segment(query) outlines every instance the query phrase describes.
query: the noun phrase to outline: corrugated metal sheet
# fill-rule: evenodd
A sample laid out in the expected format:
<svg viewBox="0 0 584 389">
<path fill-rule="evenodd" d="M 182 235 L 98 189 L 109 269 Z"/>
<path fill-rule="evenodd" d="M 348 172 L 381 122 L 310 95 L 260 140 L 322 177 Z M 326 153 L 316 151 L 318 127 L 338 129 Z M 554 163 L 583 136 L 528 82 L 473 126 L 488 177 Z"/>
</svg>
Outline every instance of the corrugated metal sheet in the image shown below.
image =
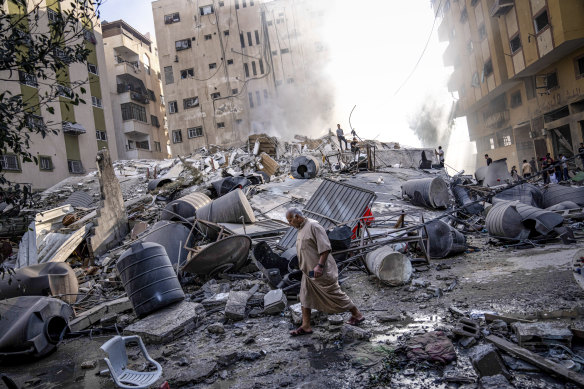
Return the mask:
<svg viewBox="0 0 584 389">
<path fill-rule="evenodd" d="M 274 219 L 267 219 L 265 220 L 259 220 L 252 224 L 247 224 L 244 226 L 243 224 L 227 223 L 217 223 L 222 226 L 223 226 L 233 234 L 242 235 L 246 235 L 253 239 L 253 238 L 263 236 L 269 234 L 273 234 L 282 233 L 288 229 L 289 227 L 288 223 Z"/>
<path fill-rule="evenodd" d="M 330 180 L 325 179 L 310 199 L 304 208 L 305 216 L 317 221 L 326 229 L 337 225 L 347 221 L 352 221 L 346 224 L 352 229 L 359 223 L 354 220 L 363 216 L 367 208 L 370 207 L 376 196 L 374 192 L 351 185 Z M 276 247 L 285 250 L 295 245 L 297 230 L 290 227 Z"/>
</svg>

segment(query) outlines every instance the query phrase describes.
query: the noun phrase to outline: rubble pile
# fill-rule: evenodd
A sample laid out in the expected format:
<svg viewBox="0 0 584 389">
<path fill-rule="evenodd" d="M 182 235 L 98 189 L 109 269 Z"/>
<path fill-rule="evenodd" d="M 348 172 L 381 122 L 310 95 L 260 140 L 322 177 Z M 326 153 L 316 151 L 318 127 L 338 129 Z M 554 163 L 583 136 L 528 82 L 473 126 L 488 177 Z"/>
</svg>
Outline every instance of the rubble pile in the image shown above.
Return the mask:
<svg viewBox="0 0 584 389">
<path fill-rule="evenodd" d="M 513 182 L 503 160 L 477 171 L 475 177 L 461 173 L 451 177 L 425 157 L 431 150 L 409 150 L 396 145 L 364 140 L 356 153 L 339 149 L 334 136 L 329 134 L 319 140 L 299 136 L 288 144 L 266 135 L 251 135 L 247 146 L 224 149 L 216 145 L 170 161 L 110 161 L 107 151 L 99 151 L 97 172 L 84 177 L 70 178 L 36 196 L 32 205 L 25 209 L 4 207 L 4 220 L 26 219 L 26 229 L 3 228 L 0 298 L 0 363 L 13 379 L 34 388 L 39 376 L 6 365 L 40 360 L 47 370 L 61 365 L 73 348 L 84 347 L 86 354 L 73 356 L 83 371 L 99 373 L 50 377 L 55 386 L 66 386 L 84 380 L 87 386 L 113 387 L 125 377 L 139 377 L 158 387 L 166 381 L 172 387 L 201 387 L 220 381 L 242 387 L 295 385 L 300 381 L 344 387 L 455 385 L 462 387 L 544 387 L 546 383 L 584 385 L 584 350 L 579 342 L 584 338 L 583 308 L 578 306 L 584 254 L 578 250 L 583 227 L 584 188 L 571 184 L 543 186 L 536 176 L 529 181 Z M 297 300 L 303 273 L 299 270 L 295 229 L 286 224 L 285 210 L 293 205 L 326 228 L 343 287 L 362 307 L 367 320 L 359 327 L 346 324 L 342 315 L 325 315 L 313 309 L 311 317 L 317 331 L 307 341 L 288 339 L 288 330 L 301 321 L 301 308 Z M 552 310 L 547 299 L 528 307 L 521 303 L 526 295 L 512 292 L 517 283 L 488 278 L 505 272 L 498 267 L 499 255 L 510 255 L 509 266 L 547 269 L 546 248 L 569 255 L 571 284 L 548 298 L 561 305 Z M 531 253 L 529 266 L 521 260 L 521 250 Z M 140 365 L 132 364 L 141 352 L 146 361 Z M 313 372 L 329 369 L 324 379 Z"/>
</svg>

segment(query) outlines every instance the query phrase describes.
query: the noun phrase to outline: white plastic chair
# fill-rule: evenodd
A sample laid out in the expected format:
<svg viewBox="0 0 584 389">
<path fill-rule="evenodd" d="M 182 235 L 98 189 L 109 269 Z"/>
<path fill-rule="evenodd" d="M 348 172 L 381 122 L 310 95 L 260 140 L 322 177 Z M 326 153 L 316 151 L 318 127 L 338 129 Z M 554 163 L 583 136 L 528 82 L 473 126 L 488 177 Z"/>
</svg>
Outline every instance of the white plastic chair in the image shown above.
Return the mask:
<svg viewBox="0 0 584 389">
<path fill-rule="evenodd" d="M 108 354 L 108 357 L 104 358 L 113 379 L 117 386 L 121 388 L 136 389 L 147 388 L 159 379 L 162 374 L 162 366 L 150 357 L 141 338 L 136 335 L 123 337 L 118 335 L 109 340 L 101 346 L 101 349 Z M 126 351 L 126 344 L 133 341 L 137 341 L 145 359 L 156 367 L 156 371 L 148 372 L 139 372 L 127 369 L 128 359 Z"/>
</svg>

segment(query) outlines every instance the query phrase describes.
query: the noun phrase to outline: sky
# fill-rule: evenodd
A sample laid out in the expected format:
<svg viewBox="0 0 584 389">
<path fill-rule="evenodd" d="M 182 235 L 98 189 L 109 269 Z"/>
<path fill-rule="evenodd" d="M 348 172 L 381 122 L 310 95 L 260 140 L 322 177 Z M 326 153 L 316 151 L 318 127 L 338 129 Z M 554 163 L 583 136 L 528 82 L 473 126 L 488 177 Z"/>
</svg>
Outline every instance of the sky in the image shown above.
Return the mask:
<svg viewBox="0 0 584 389">
<path fill-rule="evenodd" d="M 399 2 L 384 0 L 362 0 L 356 3 L 343 0 L 326 0 L 328 10 L 325 20 L 325 38 L 332 60 L 325 71 L 334 83 L 335 117 L 329 127 L 335 128 L 337 123 L 350 130 L 349 117 L 352 108 L 356 106 L 351 118 L 351 124 L 362 138 L 395 141 L 401 144 L 416 147 L 421 146 L 420 141 L 409 127 L 409 120 L 418 113 L 423 103 L 429 99 L 437 101 L 449 111 L 455 97 L 446 90 L 446 82 L 453 69 L 443 66 L 442 56 L 448 42 L 439 42 L 437 35 L 440 18 L 437 19 L 433 29 L 434 15 L 429 0 L 411 0 Z M 151 0 L 104 0 L 101 10 L 101 19 L 110 21 L 123 19 L 143 34 L 150 32 L 154 37 Z M 449 147 L 452 151 L 452 157 L 460 158 L 460 147 L 464 147 L 466 152 L 470 152 L 465 120 L 457 120 L 456 137 L 451 139 L 452 146 L 445 145 L 448 161 Z M 446 126 L 446 117 L 439 117 L 440 126 Z M 433 148 L 439 145 L 425 145 Z M 460 169 L 464 163 L 459 161 Z"/>
</svg>

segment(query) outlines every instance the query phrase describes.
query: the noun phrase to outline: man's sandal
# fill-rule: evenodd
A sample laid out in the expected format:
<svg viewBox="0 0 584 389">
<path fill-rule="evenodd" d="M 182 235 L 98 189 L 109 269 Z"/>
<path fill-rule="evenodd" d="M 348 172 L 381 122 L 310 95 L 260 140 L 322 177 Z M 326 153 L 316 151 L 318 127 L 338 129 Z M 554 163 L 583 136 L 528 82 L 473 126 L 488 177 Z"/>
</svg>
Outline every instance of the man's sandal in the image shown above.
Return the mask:
<svg viewBox="0 0 584 389">
<path fill-rule="evenodd" d="M 312 330 L 308 331 L 305 330 L 301 327 L 300 327 L 295 330 L 290 332 L 290 335 L 293 337 L 313 334 L 313 332 Z"/>
<path fill-rule="evenodd" d="M 358 319 L 354 317 L 351 317 L 346 323 L 350 325 L 357 326 L 363 322 L 364 320 L 365 322 L 365 318 L 363 315 L 362 317 Z"/>
</svg>

